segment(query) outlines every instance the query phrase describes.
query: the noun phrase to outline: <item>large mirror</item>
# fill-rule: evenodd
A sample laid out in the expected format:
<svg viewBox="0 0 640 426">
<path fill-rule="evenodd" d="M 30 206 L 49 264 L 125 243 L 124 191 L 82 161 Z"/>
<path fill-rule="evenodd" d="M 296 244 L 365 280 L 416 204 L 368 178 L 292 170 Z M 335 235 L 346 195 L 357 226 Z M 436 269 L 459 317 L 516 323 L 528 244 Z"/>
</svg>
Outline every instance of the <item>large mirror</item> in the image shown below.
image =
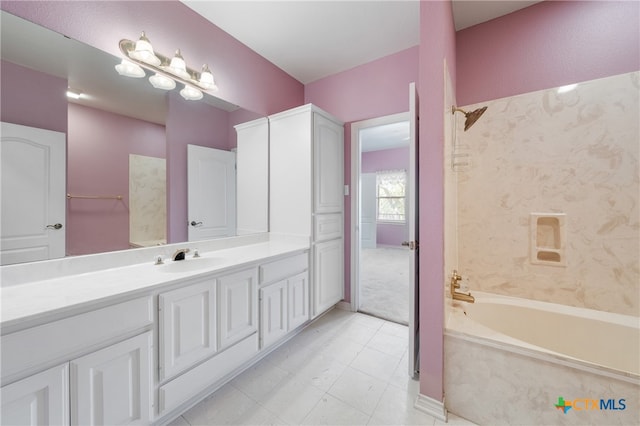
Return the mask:
<svg viewBox="0 0 640 426">
<path fill-rule="evenodd" d="M 122 59 L 7 13 L 1 10 L 2 121 L 60 132 L 66 134 L 65 200 L 66 218 L 62 229 L 66 235 L 66 255 L 80 255 L 186 241 L 191 235 L 190 226 L 200 227 L 202 220 L 194 217 L 188 211 L 188 153 L 192 146 L 201 147 L 213 152 L 224 151 L 234 157 L 238 147 L 236 126 L 261 119 L 259 115 L 205 93 L 201 101 L 186 101 L 178 94 L 179 87 L 169 92 L 153 88 L 147 78 L 152 75 L 148 70 L 145 79 L 119 76 L 114 68 Z M 267 232 L 267 175 L 256 175 L 256 170 L 267 173 L 267 149 L 244 149 L 237 159 L 237 170 L 250 175 L 237 176 L 244 193 L 236 193 L 231 205 L 252 199 L 265 205 L 253 205 L 253 221 L 249 232 L 238 223 L 235 210 L 223 212 L 233 217 L 234 226 L 223 233 L 207 236 L 232 236 L 239 227 L 240 233 Z M 66 87 L 82 93 L 78 100 L 65 97 Z M 206 180 L 220 175 L 215 172 L 199 173 Z M 217 182 L 203 182 L 212 191 L 220 186 Z M 3 188 L 12 181 L 3 173 Z M 243 160 L 252 165 L 242 168 Z M 0 213 L 5 216 L 5 202 Z M 256 211 L 262 216 L 255 221 Z M 219 211 L 208 216 L 220 216 Z M 215 201 L 206 204 L 216 206 Z"/>
</svg>

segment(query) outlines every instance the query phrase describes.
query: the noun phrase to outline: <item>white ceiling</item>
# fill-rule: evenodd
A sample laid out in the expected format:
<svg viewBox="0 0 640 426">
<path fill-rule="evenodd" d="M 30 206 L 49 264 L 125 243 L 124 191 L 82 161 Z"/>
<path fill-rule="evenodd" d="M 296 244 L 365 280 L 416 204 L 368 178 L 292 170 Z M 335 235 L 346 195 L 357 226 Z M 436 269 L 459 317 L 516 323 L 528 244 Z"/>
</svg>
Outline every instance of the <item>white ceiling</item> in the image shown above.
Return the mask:
<svg viewBox="0 0 640 426">
<path fill-rule="evenodd" d="M 301 82 L 305 84 L 403 50 L 419 44 L 419 0 L 392 1 L 386 0 L 365 1 L 361 0 L 346 0 L 248 1 L 242 0 L 226 1 L 180 0 L 186 5 Z M 539 1 L 513 1 L 453 0 L 453 11 L 456 30 L 475 25 L 532 5 Z"/>
</svg>

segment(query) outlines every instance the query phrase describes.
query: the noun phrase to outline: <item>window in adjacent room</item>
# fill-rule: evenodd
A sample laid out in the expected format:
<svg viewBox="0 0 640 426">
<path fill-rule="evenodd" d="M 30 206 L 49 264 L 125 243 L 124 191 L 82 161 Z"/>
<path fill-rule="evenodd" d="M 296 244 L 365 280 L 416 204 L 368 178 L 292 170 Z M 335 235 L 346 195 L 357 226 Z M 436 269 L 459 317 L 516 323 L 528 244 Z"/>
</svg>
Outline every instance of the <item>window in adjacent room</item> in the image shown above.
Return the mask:
<svg viewBox="0 0 640 426">
<path fill-rule="evenodd" d="M 406 200 L 406 173 L 403 169 L 399 171 L 386 171 L 377 173 L 377 222 L 384 222 L 404 223 L 406 220 L 405 212 Z"/>
</svg>

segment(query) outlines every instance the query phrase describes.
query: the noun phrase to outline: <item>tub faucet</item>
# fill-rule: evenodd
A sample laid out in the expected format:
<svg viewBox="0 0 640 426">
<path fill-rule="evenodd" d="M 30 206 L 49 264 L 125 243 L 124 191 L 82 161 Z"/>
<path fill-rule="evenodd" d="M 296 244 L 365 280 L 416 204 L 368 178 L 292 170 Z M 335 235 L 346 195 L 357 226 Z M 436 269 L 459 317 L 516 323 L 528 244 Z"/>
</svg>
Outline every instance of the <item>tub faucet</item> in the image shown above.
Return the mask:
<svg viewBox="0 0 640 426">
<path fill-rule="evenodd" d="M 191 250 L 187 248 L 183 248 L 185 249 L 178 249 L 172 256 L 172 260 L 174 261 L 178 261 L 185 260 L 185 255 Z"/>
<path fill-rule="evenodd" d="M 469 292 L 469 294 L 465 293 L 458 292 L 455 290 L 461 287 L 459 281 L 461 281 L 463 277 L 458 274 L 457 270 L 454 270 L 452 274 L 450 284 L 450 288 L 452 299 L 464 301 L 470 303 L 474 303 L 475 299 Z"/>
</svg>

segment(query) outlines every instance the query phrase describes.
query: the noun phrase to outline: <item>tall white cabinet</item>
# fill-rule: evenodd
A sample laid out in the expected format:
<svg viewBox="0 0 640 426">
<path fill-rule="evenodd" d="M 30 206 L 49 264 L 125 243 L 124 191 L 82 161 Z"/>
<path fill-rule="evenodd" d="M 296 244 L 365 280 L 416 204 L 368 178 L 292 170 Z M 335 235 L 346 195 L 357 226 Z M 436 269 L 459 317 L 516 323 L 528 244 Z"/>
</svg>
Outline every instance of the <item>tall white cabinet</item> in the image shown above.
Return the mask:
<svg viewBox="0 0 640 426">
<path fill-rule="evenodd" d="M 270 232 L 310 237 L 311 243 L 310 270 L 311 278 L 311 318 L 316 317 L 344 298 L 344 242 L 343 238 L 344 190 L 344 136 L 343 123 L 311 103 L 300 107 L 269 116 L 270 130 Z"/>
</svg>

